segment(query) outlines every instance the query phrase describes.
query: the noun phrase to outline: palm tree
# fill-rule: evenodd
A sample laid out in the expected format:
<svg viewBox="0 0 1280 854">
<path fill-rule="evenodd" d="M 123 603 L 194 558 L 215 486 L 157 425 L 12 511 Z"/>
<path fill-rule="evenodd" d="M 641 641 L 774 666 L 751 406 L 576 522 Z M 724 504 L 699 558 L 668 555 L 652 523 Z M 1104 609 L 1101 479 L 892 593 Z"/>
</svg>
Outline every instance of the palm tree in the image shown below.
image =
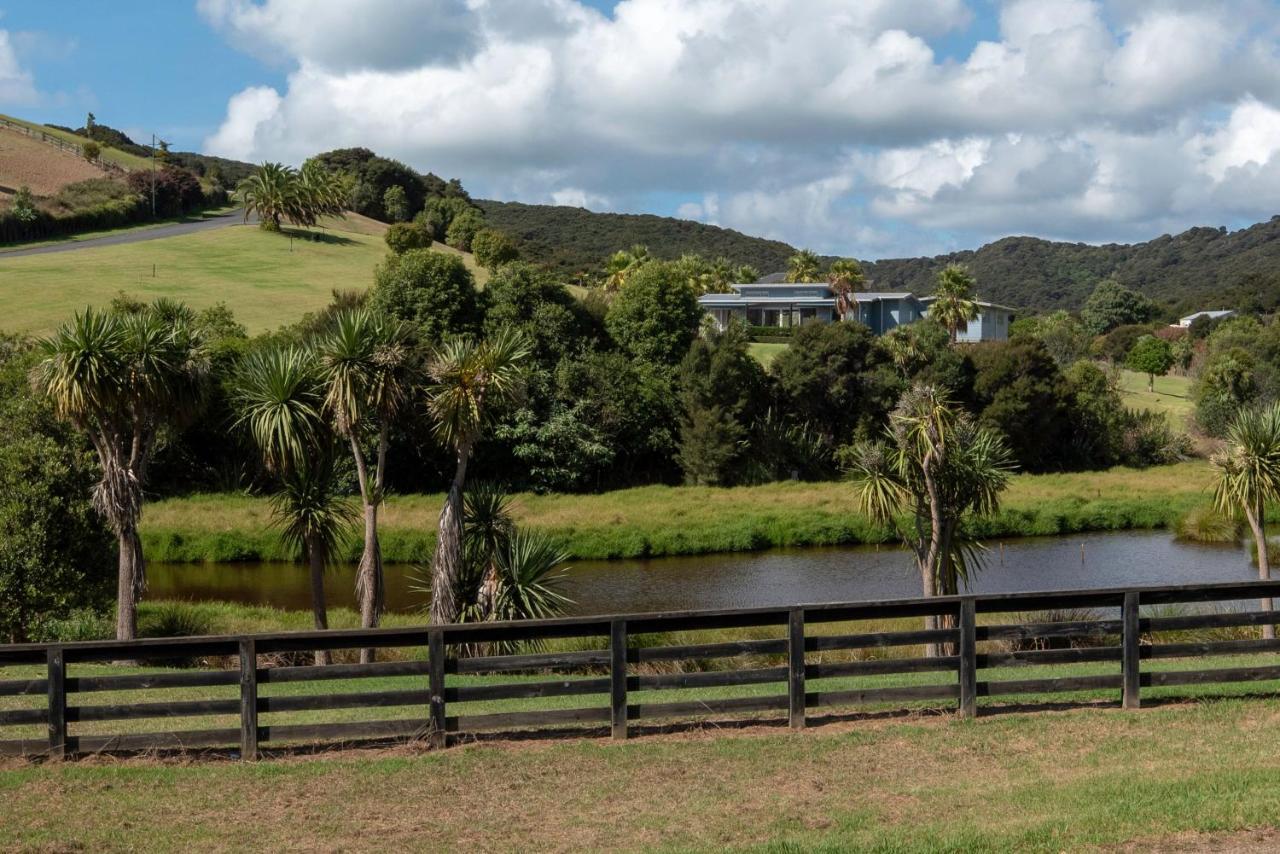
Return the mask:
<svg viewBox="0 0 1280 854">
<path fill-rule="evenodd" d="M 651 259 L 647 245 L 635 244 L 628 250 L 620 250 L 612 255 L 606 265 L 605 273 L 606 277 L 604 282 L 606 290 L 615 292 L 621 290 L 629 277 L 634 271 Z"/>
<path fill-rule="evenodd" d="M 851 294 L 865 283 L 865 275 L 857 260 L 849 258 L 841 258 L 833 262 L 828 270 L 827 277 L 829 285 L 836 298 L 837 317 L 844 318 L 852 307 Z"/>
<path fill-rule="evenodd" d="M 1239 412 L 1228 429 L 1225 447 L 1210 459 L 1218 474 L 1214 499 L 1222 512 L 1242 511 L 1253 535 L 1258 555 L 1259 578 L 1266 581 L 1270 576 L 1268 545 L 1265 530 L 1265 503 L 1280 499 L 1280 402 L 1266 407 L 1246 409 Z M 1275 638 L 1275 625 L 1267 624 L 1263 628 L 1264 638 Z M 1263 610 L 1273 610 L 1272 598 L 1265 598 L 1261 603 Z"/>
<path fill-rule="evenodd" d="M 350 534 L 355 516 L 355 507 L 351 501 L 340 493 L 332 453 L 322 453 L 300 465 L 291 466 L 280 475 L 281 490 L 271 496 L 274 523 L 281 529 L 282 539 L 287 547 L 307 560 L 310 572 L 314 625 L 317 630 L 326 630 L 328 626 L 324 577 L 326 569 L 335 561 L 338 550 Z M 327 665 L 330 661 L 328 650 L 317 650 L 314 657 L 316 665 Z"/>
<path fill-rule="evenodd" d="M 987 515 L 998 509 L 1000 494 L 1006 486 L 1013 469 L 1010 452 L 999 434 L 978 425 L 939 390 L 929 385 L 916 385 L 905 393 L 890 418 L 890 431 L 885 441 L 856 443 L 848 471 L 860 510 L 879 524 L 897 527 L 904 541 L 914 553 L 925 597 L 954 594 L 981 565 L 981 545 L 967 535 L 961 524 L 965 517 Z M 910 524 L 901 524 L 898 514 L 905 508 L 911 514 Z M 928 617 L 926 628 L 938 628 L 938 618 Z M 930 655 L 940 651 L 931 645 Z"/>
<path fill-rule="evenodd" d="M 801 249 L 789 259 L 786 281 L 790 283 L 802 283 L 815 281 L 818 277 L 820 270 L 820 262 L 818 256 L 809 249 Z"/>
<path fill-rule="evenodd" d="M 760 273 L 756 268 L 748 264 L 742 264 L 733 269 L 731 276 L 731 283 L 756 283 L 760 278 Z"/>
<path fill-rule="evenodd" d="M 905 377 L 909 377 L 926 357 L 914 324 L 897 326 L 878 340 L 889 356 L 896 369 Z"/>
<path fill-rule="evenodd" d="M 241 182 L 238 189 L 239 198 L 245 209 L 245 221 L 254 213 L 258 214 L 260 227 L 270 231 L 279 231 L 282 219 L 297 214 L 297 173 L 293 168 L 280 163 L 266 162 L 253 173 Z"/>
<path fill-rule="evenodd" d="M 324 589 L 324 572 L 352 523 L 353 506 L 337 492 L 334 468 L 335 441 L 324 416 L 325 378 L 316 355 L 298 346 L 263 351 L 247 359 L 236 376 L 232 398 L 237 414 L 237 425 L 246 427 L 260 451 L 266 469 L 278 477 L 283 488 L 272 500 L 274 522 L 281 528 L 285 541 L 300 550 L 310 567 L 315 629 L 328 628 Z M 327 653 L 317 652 L 317 663 L 327 663 Z"/>
<path fill-rule="evenodd" d="M 952 343 L 956 343 L 959 331 L 978 316 L 978 307 L 972 296 L 975 281 L 963 266 L 952 264 L 940 271 L 937 277 L 934 298 L 929 310 L 929 316 L 947 329 Z"/>
<path fill-rule="evenodd" d="M 137 604 L 145 587 L 145 562 L 137 529 L 144 498 L 148 466 L 161 431 L 182 426 L 197 414 L 202 405 L 210 365 L 198 335 L 179 310 L 162 313 L 153 306 L 137 314 L 109 314 L 87 309 L 59 328 L 53 336 L 38 342 L 42 357 L 32 370 L 33 387 L 50 399 L 57 414 L 86 434 L 98 457 L 102 475 L 93 493 L 93 503 L 115 533 L 119 545 L 116 638 L 127 641 L 137 636 Z"/>
<path fill-rule="evenodd" d="M 474 602 L 474 614 L 477 619 L 486 620 L 491 618 L 498 599 L 499 583 L 498 555 L 514 531 L 510 498 L 499 486 L 489 483 L 479 483 L 467 489 L 464 495 L 464 557 L 467 567 L 474 570 L 471 574 L 479 576 L 474 595 L 463 599 Z"/>
<path fill-rule="evenodd" d="M 439 518 L 438 537 L 432 564 L 432 620 L 438 623 L 451 622 L 457 615 L 456 591 L 462 560 L 462 501 L 468 462 L 474 447 L 502 404 L 516 398 L 523 386 L 525 366 L 532 351 L 524 336 L 517 331 L 504 329 L 484 340 L 454 338 L 440 346 L 430 361 L 428 372 L 433 382 L 429 392 L 429 409 L 436 422 L 435 431 L 437 438 L 452 449 L 456 458 L 455 474 Z"/>
<path fill-rule="evenodd" d="M 383 569 L 378 532 L 378 510 L 384 498 L 387 453 L 391 426 L 410 402 L 410 351 L 407 326 L 364 308 L 341 311 L 318 344 L 320 363 L 326 385 L 324 407 L 339 435 L 349 444 L 356 470 L 364 517 L 364 547 L 357 574 L 356 588 L 363 628 L 377 627 L 384 605 Z M 372 472 L 366 449 L 366 439 L 374 442 Z"/>
</svg>

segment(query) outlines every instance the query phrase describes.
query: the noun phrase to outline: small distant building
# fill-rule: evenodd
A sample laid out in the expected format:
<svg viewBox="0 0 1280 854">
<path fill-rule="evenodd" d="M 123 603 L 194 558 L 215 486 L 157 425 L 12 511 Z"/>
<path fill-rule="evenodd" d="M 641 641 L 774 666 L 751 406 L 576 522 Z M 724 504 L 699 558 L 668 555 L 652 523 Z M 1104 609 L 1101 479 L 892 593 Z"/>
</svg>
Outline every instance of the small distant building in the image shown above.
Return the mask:
<svg viewBox="0 0 1280 854">
<path fill-rule="evenodd" d="M 1184 328 L 1188 328 L 1197 318 L 1204 317 L 1214 320 L 1235 316 L 1237 312 L 1234 310 L 1227 309 L 1225 310 L 1209 310 L 1197 312 L 1187 316 L 1183 317 L 1178 321 L 1177 326 Z"/>
<path fill-rule="evenodd" d="M 827 323 L 840 319 L 861 322 L 878 335 L 926 316 L 933 297 L 920 298 L 909 292 L 856 292 L 849 295 L 850 307 L 839 318 L 836 296 L 828 285 L 821 283 L 800 283 L 761 282 L 730 285 L 732 292 L 703 295 L 698 302 L 713 320 L 717 328 L 724 329 L 731 320 L 739 320 L 755 327 L 791 328 L 812 322 Z M 1009 326 L 1013 318 L 1013 309 L 979 301 L 979 316 L 957 335 L 959 341 L 970 342 L 1007 340 Z"/>
</svg>

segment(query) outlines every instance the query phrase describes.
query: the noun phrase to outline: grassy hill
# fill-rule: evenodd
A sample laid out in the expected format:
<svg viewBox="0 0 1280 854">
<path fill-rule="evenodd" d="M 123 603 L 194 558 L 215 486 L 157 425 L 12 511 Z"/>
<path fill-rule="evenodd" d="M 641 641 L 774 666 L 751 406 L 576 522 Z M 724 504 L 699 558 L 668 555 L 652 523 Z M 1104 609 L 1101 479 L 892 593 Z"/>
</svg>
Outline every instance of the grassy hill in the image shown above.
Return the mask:
<svg viewBox="0 0 1280 854">
<path fill-rule="evenodd" d="M 86 305 L 104 305 L 121 291 L 146 299 L 165 296 L 183 300 L 197 309 L 225 301 L 252 333 L 279 326 L 326 305 L 333 290 L 369 287 L 375 265 L 385 256 L 384 224 L 355 215 L 329 222 L 323 232 L 292 231 L 295 238 L 264 232 L 253 226 L 235 225 L 190 234 L 121 245 L 79 248 L 68 252 L 7 258 L 0 254 L 0 331 L 31 333 L 46 332 Z M 481 284 L 488 278 L 468 254 L 437 244 L 435 250 L 461 254 Z"/>
<path fill-rule="evenodd" d="M 710 257 L 724 256 L 736 264 L 749 264 L 764 274 L 785 268 L 787 260 L 797 250 L 784 243 L 746 235 L 736 231 L 687 220 L 643 214 L 596 213 L 580 208 L 482 200 L 477 202 L 490 225 L 520 240 L 522 256 L 569 275 L 600 268 L 611 253 L 635 244 L 644 244 L 658 258 L 675 258 L 684 253 L 695 252 Z"/>
<path fill-rule="evenodd" d="M 6 115 L 0 113 L 0 120 L 22 126 L 32 131 L 42 133 L 66 143 L 77 147 L 87 141 L 82 137 L 70 132 Z M 128 170 L 150 168 L 150 159 L 108 146 L 101 146 L 101 156 L 106 160 Z M 53 151 L 53 146 L 45 146 Z"/>
</svg>

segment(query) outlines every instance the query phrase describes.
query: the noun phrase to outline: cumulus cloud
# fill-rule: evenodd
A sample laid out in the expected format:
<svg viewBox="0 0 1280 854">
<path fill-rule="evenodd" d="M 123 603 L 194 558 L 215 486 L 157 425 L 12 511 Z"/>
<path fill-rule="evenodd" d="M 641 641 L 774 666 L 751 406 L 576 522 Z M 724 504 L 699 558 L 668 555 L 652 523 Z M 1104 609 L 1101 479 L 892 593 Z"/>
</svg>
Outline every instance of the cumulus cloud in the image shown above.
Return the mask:
<svg viewBox="0 0 1280 854">
<path fill-rule="evenodd" d="M 573 0 L 372 0 L 317 4 L 296 0 L 198 0 L 204 17 L 246 49 L 290 64 L 286 88 L 252 87 L 231 98 L 223 126 L 205 143 L 210 151 L 243 158 L 300 160 L 322 148 L 359 143 L 462 181 L 480 195 L 633 210 L 662 195 L 678 213 L 832 252 L 878 255 L 935 251 L 1015 232 L 1087 240 L 1136 238 L 1193 224 L 1271 215 L 1280 204 L 1280 59 L 1270 2 L 1149 2 L 1145 0 L 1009 0 L 998 7 L 995 38 L 943 52 L 942 40 L 963 40 L 981 7 L 958 0 L 807 0 L 801 13 L 787 0 L 625 0 L 608 16 Z"/>
<path fill-rule="evenodd" d="M 0 105 L 26 105 L 34 103 L 39 99 L 32 74 L 23 68 L 14 45 L 14 40 L 8 31 L 0 29 Z"/>
</svg>

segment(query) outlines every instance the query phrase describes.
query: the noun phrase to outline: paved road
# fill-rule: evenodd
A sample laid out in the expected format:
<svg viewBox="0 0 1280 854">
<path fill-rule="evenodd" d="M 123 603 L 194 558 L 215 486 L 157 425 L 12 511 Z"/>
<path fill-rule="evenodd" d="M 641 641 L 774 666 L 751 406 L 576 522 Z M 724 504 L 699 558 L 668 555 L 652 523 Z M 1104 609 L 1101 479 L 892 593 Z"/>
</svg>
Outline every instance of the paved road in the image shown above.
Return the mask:
<svg viewBox="0 0 1280 854">
<path fill-rule="evenodd" d="M 96 238 L 72 240 L 23 249 L 0 250 L 0 260 L 13 257 L 56 253 L 96 247 L 133 243 L 176 236 L 242 224 L 244 220 L 243 210 L 237 209 L 228 213 L 190 222 L 183 222 L 149 228 L 138 228 Z M 255 222 L 257 218 L 251 218 L 250 223 Z"/>
</svg>

